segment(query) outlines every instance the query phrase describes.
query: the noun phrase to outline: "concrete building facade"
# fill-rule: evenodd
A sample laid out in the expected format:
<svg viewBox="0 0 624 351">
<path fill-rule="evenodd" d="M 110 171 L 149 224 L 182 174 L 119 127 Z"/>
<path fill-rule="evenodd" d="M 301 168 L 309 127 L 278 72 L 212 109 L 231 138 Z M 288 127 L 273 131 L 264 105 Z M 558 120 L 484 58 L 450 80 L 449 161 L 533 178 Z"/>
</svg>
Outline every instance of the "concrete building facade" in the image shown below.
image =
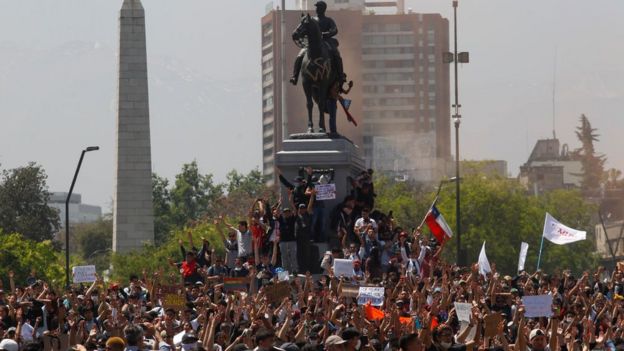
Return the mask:
<svg viewBox="0 0 624 351">
<path fill-rule="evenodd" d="M 113 218 L 113 250 L 117 252 L 125 252 L 142 247 L 145 242 L 154 242 L 154 223 L 152 197 L 152 177 L 147 68 L 145 26 L 145 14 L 140 0 L 124 0 L 119 17 L 119 58 L 118 109 L 116 131 L 116 164 Z"/>
<path fill-rule="evenodd" d="M 337 37 L 347 76 L 356 83 L 348 97 L 352 102 L 350 111 L 358 121 L 358 127 L 349 124 L 341 110 L 338 114 L 338 131 L 362 148 L 366 166 L 377 170 L 405 173 L 418 180 L 433 181 L 445 176 L 450 154 L 450 129 L 449 66 L 442 62 L 442 53 L 449 51 L 449 22 L 438 14 L 404 13 L 401 2 L 384 2 L 384 6 L 394 3 L 396 14 L 375 14 L 367 1 L 328 1 L 328 15 L 336 21 L 339 31 Z M 287 29 L 283 59 L 280 27 L 281 11 L 272 10 L 261 19 L 262 48 L 263 172 L 269 183 L 275 179 L 274 166 L 275 153 L 281 150 L 282 136 L 305 131 L 307 121 L 304 95 L 301 86 L 293 87 L 288 82 L 285 88 L 287 134 L 282 130 L 282 91 L 283 85 L 282 62 L 286 65 L 285 76 L 290 77 L 294 60 L 299 50 L 289 37 L 300 21 L 301 10 L 288 10 L 284 12 Z M 298 1 L 302 9 L 309 11 L 314 4 L 304 0 Z M 403 156 L 397 161 L 387 159 L 399 153 Z"/>
<path fill-rule="evenodd" d="M 81 199 L 81 195 L 77 193 L 73 193 L 69 202 L 69 219 L 70 225 L 82 223 L 88 223 L 96 221 L 102 217 L 102 210 L 100 206 L 91 205 L 82 203 Z M 65 228 L 65 203 L 68 193 L 66 192 L 53 192 L 50 197 L 48 205 L 58 210 L 62 228 Z"/>
<path fill-rule="evenodd" d="M 556 189 L 562 189 L 577 188 L 581 186 L 582 176 L 582 166 L 580 161 L 572 159 L 568 151 L 567 145 L 560 146 L 559 140 L 555 138 L 538 140 L 529 158 L 525 164 L 520 167 L 519 180 L 527 189 L 531 193 L 538 195 Z"/>
</svg>

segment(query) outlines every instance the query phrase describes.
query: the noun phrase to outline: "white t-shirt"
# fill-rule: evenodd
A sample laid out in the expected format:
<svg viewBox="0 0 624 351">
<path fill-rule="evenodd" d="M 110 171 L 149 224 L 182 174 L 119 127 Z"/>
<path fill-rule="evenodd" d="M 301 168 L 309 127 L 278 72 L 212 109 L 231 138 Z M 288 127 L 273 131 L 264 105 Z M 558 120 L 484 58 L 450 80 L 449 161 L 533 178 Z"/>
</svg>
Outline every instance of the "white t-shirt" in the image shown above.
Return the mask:
<svg viewBox="0 0 624 351">
<path fill-rule="evenodd" d="M 355 223 L 355 229 L 359 232 L 361 232 L 361 229 L 366 226 L 370 224 L 375 231 L 376 233 L 378 229 L 378 228 L 377 224 L 375 220 L 371 218 L 369 218 L 368 223 L 366 223 L 363 217 L 361 217 L 357 219 Z"/>
</svg>

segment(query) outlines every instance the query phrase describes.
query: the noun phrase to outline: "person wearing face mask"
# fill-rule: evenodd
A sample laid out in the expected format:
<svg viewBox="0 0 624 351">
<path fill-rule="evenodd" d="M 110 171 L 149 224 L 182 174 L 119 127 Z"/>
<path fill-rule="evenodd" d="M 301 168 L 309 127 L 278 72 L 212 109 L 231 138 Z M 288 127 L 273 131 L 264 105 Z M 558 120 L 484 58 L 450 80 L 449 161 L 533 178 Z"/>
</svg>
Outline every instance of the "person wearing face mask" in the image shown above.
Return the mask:
<svg viewBox="0 0 624 351">
<path fill-rule="evenodd" d="M 427 349 L 427 351 L 465 351 L 467 348 L 467 344 L 460 344 L 454 343 L 453 332 L 452 328 L 447 325 L 440 325 L 433 331 L 432 336 L 433 341 L 431 345 Z"/>
<path fill-rule="evenodd" d="M 360 350 L 361 344 L 360 333 L 357 329 L 353 328 L 348 328 L 343 331 L 341 335 L 342 339 L 346 341 L 344 351 L 355 351 Z"/>
</svg>

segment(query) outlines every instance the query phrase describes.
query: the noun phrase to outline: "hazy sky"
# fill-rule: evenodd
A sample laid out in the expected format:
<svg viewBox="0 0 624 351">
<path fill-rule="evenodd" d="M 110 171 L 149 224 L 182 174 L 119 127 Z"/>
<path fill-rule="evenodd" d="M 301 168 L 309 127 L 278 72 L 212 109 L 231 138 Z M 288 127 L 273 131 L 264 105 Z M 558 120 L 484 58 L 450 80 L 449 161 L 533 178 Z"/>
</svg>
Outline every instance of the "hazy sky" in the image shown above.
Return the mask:
<svg viewBox="0 0 624 351">
<path fill-rule="evenodd" d="M 619 114 L 619 107 L 624 105 L 624 49 L 621 44 L 624 40 L 624 2 L 617 0 L 515 0 L 466 0 L 459 3 L 459 49 L 470 52 L 471 63 L 460 67 L 460 97 L 463 119 L 460 136 L 462 159 L 507 159 L 510 172 L 515 176 L 537 139 L 552 136 L 552 92 L 555 55 L 557 50 L 556 128 L 558 137 L 572 148 L 578 146 L 573 132 L 581 113 L 586 113 L 601 136 L 596 150 L 609 155 L 608 167 L 624 168 L 624 155 L 621 151 L 624 120 Z M 13 168 L 33 161 L 45 166 L 51 191 L 67 191 L 81 150 L 87 145 L 99 145 L 102 149 L 86 157 L 75 191 L 83 194 L 83 202 L 101 205 L 108 210 L 113 190 L 117 31 L 120 0 L 4 1 L 0 18 L 0 163 L 2 168 Z M 211 173 L 220 181 L 231 168 L 245 172 L 261 165 L 260 21 L 268 0 L 143 0 L 146 13 L 153 170 L 171 179 L 184 163 L 197 159 L 202 172 Z M 405 5 L 415 12 L 440 13 L 449 19 L 452 14 L 451 0 L 407 0 Z"/>
</svg>

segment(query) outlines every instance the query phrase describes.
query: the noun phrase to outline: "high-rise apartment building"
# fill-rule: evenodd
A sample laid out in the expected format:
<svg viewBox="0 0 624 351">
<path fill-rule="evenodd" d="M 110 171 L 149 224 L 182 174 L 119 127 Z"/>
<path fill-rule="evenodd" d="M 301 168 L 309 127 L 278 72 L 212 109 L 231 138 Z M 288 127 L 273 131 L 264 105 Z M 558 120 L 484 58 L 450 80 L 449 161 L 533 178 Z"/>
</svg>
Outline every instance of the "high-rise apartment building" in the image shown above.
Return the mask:
<svg viewBox="0 0 624 351">
<path fill-rule="evenodd" d="M 404 13 L 401 1 L 376 3 L 383 6 L 394 5 L 393 14 L 385 14 L 371 7 L 376 4 L 360 0 L 329 0 L 327 14 L 337 22 L 339 46 L 347 76 L 356 83 L 348 97 L 353 100 L 351 111 L 359 123 L 358 128 L 348 124 L 342 111 L 338 112 L 339 132 L 361 147 L 368 167 L 403 175 L 422 181 L 434 181 L 445 175 L 450 156 L 450 127 L 449 66 L 442 62 L 442 53 L 449 51 L 449 22 L 438 14 Z M 285 63 L 286 78 L 290 77 L 294 60 L 299 50 L 291 40 L 291 34 L 299 22 L 302 10 L 314 13 L 314 0 L 299 0 L 300 10 L 288 10 L 283 13 L 286 26 L 283 61 L 280 25 L 282 11 L 273 10 L 262 18 L 263 156 L 263 171 L 269 182 L 275 178 L 273 161 L 275 153 L 281 150 L 282 135 L 305 131 L 307 121 L 304 95 L 301 87 L 286 86 L 285 104 L 282 104 L 283 77 L 281 63 Z M 282 130 L 282 107 L 285 108 L 287 134 Z"/>
</svg>

